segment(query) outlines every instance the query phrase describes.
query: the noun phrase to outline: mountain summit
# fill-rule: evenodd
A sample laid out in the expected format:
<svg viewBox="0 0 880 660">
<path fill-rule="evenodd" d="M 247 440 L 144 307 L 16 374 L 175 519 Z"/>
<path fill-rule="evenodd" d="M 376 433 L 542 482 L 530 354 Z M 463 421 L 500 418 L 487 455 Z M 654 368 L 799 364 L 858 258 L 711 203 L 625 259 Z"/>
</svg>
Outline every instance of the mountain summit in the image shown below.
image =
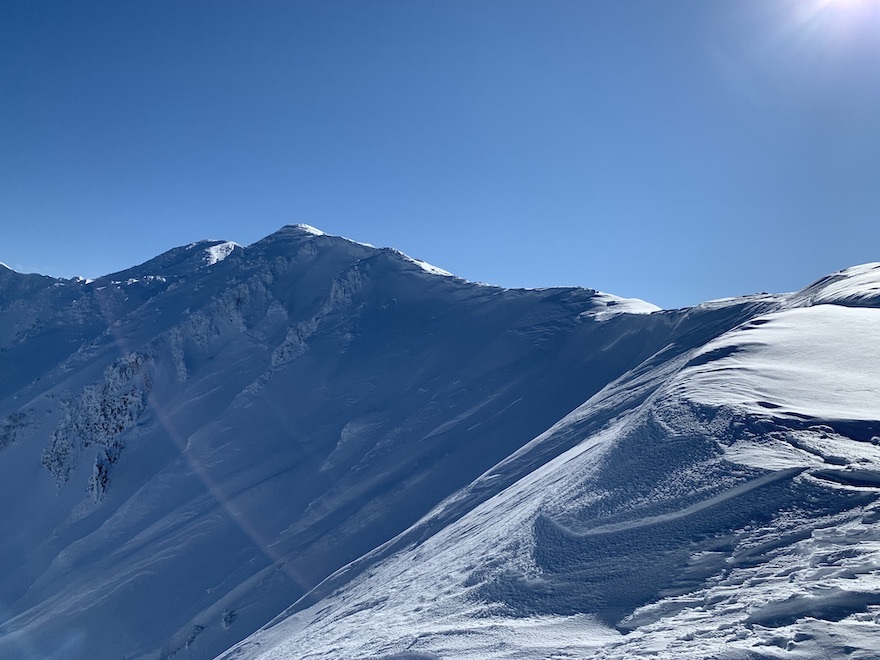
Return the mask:
<svg viewBox="0 0 880 660">
<path fill-rule="evenodd" d="M 307 225 L 290 225 L 250 246 L 211 240 L 176 248 L 139 266 L 92 281 L 62 280 L 0 268 L 0 495 L 6 505 L 0 526 L 0 656 L 22 658 L 411 658 L 682 657 L 817 657 L 845 653 L 878 655 L 880 489 L 880 263 L 832 274 L 794 294 L 746 296 L 673 311 L 580 288 L 510 290 L 468 282 L 402 253 L 329 236 Z"/>
</svg>

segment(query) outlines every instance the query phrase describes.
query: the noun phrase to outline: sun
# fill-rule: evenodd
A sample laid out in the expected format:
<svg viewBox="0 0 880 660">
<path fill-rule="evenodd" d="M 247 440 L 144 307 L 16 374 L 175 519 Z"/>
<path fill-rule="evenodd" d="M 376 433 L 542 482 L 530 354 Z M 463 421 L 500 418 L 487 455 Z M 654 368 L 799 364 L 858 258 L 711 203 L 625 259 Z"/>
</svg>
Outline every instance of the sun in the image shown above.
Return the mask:
<svg viewBox="0 0 880 660">
<path fill-rule="evenodd" d="M 834 8 L 848 10 L 862 10 L 880 7 L 880 0 L 822 0 L 821 5 L 825 8 L 830 9 Z"/>
<path fill-rule="evenodd" d="M 791 2 L 793 27 L 804 35 L 816 37 L 821 35 L 837 43 L 853 38 L 859 34 L 871 33 L 875 35 L 880 19 L 880 0 L 798 0 Z"/>
</svg>

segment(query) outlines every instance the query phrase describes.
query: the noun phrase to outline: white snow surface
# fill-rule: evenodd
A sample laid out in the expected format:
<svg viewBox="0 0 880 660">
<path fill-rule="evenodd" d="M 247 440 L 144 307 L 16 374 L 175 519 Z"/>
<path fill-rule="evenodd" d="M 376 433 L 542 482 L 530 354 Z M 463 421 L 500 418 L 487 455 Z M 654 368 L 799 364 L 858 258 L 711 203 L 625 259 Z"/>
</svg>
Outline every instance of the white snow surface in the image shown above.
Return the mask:
<svg viewBox="0 0 880 660">
<path fill-rule="evenodd" d="M 584 315 L 590 316 L 598 320 L 605 320 L 619 314 L 650 314 L 661 310 L 661 308 L 653 304 L 637 298 L 622 298 L 615 295 L 597 291 L 593 298 L 598 308 L 584 313 Z"/>
<path fill-rule="evenodd" d="M 685 398 L 715 407 L 734 406 L 755 415 L 792 415 L 822 420 L 880 420 L 880 308 L 855 308 L 824 304 L 813 307 L 785 310 L 759 317 L 705 345 L 694 357 L 695 365 L 683 369 L 676 381 L 674 391 Z"/>
<path fill-rule="evenodd" d="M 308 224 L 302 223 L 298 223 L 292 226 L 304 232 L 317 236 L 326 236 L 325 232 L 322 231 Z"/>
<path fill-rule="evenodd" d="M 875 424 L 880 419 L 877 353 L 880 309 L 821 305 L 756 315 L 710 342 L 645 372 L 624 376 L 520 451 L 520 455 L 582 427 L 622 399 L 636 399 L 653 382 L 654 394 L 599 432 L 585 433 L 580 443 L 531 472 L 426 541 L 399 550 L 315 604 L 292 610 L 221 657 L 246 658 L 614 658 L 878 657 L 880 649 L 880 506 L 880 438 L 852 438 L 828 425 L 839 421 Z M 507 466 L 502 463 L 474 483 L 499 481 Z M 733 298 L 707 307 L 718 314 L 744 303 Z M 794 296 L 765 299 L 770 303 L 797 303 Z M 847 296 L 859 296 L 859 287 L 848 287 Z M 457 505 L 455 495 L 439 509 Z M 420 524 L 430 527 L 431 514 Z"/>
<path fill-rule="evenodd" d="M 297 223 L 291 226 L 305 233 L 317 236 L 328 236 L 328 234 L 321 230 L 311 225 L 303 223 Z M 366 247 L 373 248 L 373 244 L 357 241 L 347 237 L 338 236 L 333 238 L 340 238 L 354 244 L 360 245 Z"/>
<path fill-rule="evenodd" d="M 447 277 L 455 277 L 452 273 L 421 260 L 409 256 L 397 250 L 392 250 L 398 255 L 408 262 L 416 265 L 423 271 L 433 275 L 437 275 Z"/>
<path fill-rule="evenodd" d="M 825 277 L 800 292 L 794 299 L 804 303 L 813 304 L 833 303 L 847 305 L 875 305 L 880 298 L 880 263 L 868 263 L 851 267 Z"/>
<path fill-rule="evenodd" d="M 217 242 L 176 249 L 92 286 L 54 286 L 58 280 L 8 274 L 0 298 L 0 497 L 0 658 L 301 659 L 792 658 L 880 658 L 880 406 L 875 264 L 835 273 L 794 294 L 749 296 L 669 311 L 585 289 L 504 290 L 442 276 L 396 253 L 289 226 L 208 269 L 203 258 Z"/>
<path fill-rule="evenodd" d="M 820 493 L 802 464 L 731 481 L 730 473 L 714 486 L 705 479 L 721 462 L 686 461 L 686 470 L 665 475 L 673 479 L 645 492 L 621 522 L 579 528 L 554 522 L 552 518 L 578 520 L 578 509 L 612 498 L 610 492 L 595 486 L 620 440 L 640 427 L 636 414 L 593 435 L 508 488 L 420 545 L 407 547 L 315 605 L 275 621 L 221 657 L 225 660 L 316 658 L 457 658 L 476 660 L 499 658 L 701 658 L 878 656 L 880 646 L 875 629 L 880 620 L 880 509 L 873 494 L 852 512 L 822 512 L 814 518 L 789 506 L 790 490 Z M 671 586 L 680 572 L 682 586 L 664 589 L 619 621 L 622 631 L 586 613 L 544 612 L 540 602 L 560 598 L 555 608 L 564 610 L 583 593 L 595 593 L 597 573 L 611 582 L 604 601 L 625 600 L 644 583 L 654 582 L 671 567 L 664 555 L 680 552 L 680 565 L 664 582 Z M 738 519 L 740 510 L 757 506 L 773 511 L 777 506 L 786 512 L 778 522 L 749 529 L 747 515 L 730 527 L 712 522 L 713 516 Z M 639 476 L 639 464 L 613 467 L 621 484 Z M 880 475 L 880 452 L 872 446 L 873 454 L 859 454 L 860 463 Z M 716 539 L 721 529 L 734 536 L 734 543 L 702 540 L 699 531 L 704 525 Z M 557 434 L 576 425 L 588 411 L 578 411 L 557 427 Z M 665 458 L 676 464 L 687 456 L 687 447 L 680 447 Z M 674 502 L 683 496 L 697 501 L 681 509 Z M 685 549 L 677 548 L 676 537 L 684 535 Z"/>
<path fill-rule="evenodd" d="M 212 265 L 224 260 L 236 249 L 242 247 L 234 242 L 229 241 L 213 245 L 205 249 L 205 259 L 206 265 Z"/>
</svg>

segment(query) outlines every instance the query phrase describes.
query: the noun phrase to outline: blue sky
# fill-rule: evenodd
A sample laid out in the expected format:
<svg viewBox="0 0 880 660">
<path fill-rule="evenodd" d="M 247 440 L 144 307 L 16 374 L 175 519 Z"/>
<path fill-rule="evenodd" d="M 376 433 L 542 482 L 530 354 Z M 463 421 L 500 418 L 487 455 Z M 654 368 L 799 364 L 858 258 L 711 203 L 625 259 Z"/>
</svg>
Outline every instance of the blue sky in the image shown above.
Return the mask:
<svg viewBox="0 0 880 660">
<path fill-rule="evenodd" d="M 209 237 L 250 243 L 288 223 L 307 222 L 327 232 L 399 249 L 464 277 L 509 286 L 582 285 L 673 307 L 721 296 L 793 289 L 836 269 L 880 257 L 880 0 L 536 0 L 178 1 L 82 2 L 4 0 L 0 5 L 0 260 L 19 270 L 63 276 L 95 276 L 131 266 L 174 246 Z"/>
</svg>

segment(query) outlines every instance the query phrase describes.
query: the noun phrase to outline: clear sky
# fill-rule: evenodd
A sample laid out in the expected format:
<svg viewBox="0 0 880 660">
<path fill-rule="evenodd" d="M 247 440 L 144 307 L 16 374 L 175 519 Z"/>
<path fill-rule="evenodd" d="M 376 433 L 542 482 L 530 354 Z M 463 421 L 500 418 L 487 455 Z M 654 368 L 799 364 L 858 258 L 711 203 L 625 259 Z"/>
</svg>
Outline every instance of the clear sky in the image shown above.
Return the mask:
<svg viewBox="0 0 880 660">
<path fill-rule="evenodd" d="M 248 244 L 288 223 L 306 222 L 323 230 L 380 246 L 390 245 L 469 279 L 511 286 L 582 285 L 673 307 L 729 295 L 795 289 L 832 270 L 880 258 L 880 0 L 307 0 L 101 1 L 3 0 L 0 4 L 0 259 L 18 270 L 92 277 L 134 265 L 174 246 L 205 238 L 222 238 Z"/>
</svg>

